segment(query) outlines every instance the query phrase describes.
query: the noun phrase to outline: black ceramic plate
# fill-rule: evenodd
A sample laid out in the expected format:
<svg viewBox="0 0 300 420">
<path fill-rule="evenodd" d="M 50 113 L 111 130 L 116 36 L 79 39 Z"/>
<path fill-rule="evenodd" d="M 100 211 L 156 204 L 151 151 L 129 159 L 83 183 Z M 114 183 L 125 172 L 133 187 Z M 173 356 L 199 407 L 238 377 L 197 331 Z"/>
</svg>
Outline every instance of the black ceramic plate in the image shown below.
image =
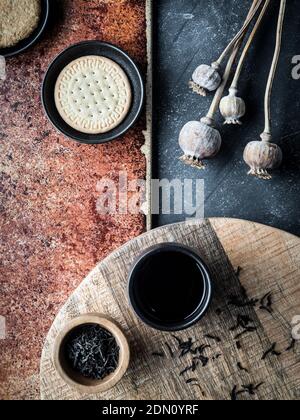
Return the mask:
<svg viewBox="0 0 300 420">
<path fill-rule="evenodd" d="M 50 0 L 41 0 L 41 7 L 42 5 L 40 20 L 38 26 L 29 37 L 21 41 L 15 46 L 8 48 L 0 49 L 0 56 L 3 56 L 7 58 L 14 56 L 23 52 L 35 44 L 39 40 L 43 33 L 45 29 L 48 22 L 49 16 Z"/>
<path fill-rule="evenodd" d="M 66 136 L 82 143 L 93 144 L 99 144 L 107 142 L 122 136 L 135 123 L 141 112 L 144 99 L 144 87 L 141 75 L 137 67 L 129 56 L 123 51 L 114 45 L 98 41 L 87 41 L 72 46 L 61 53 L 53 62 L 46 73 L 42 89 L 42 100 L 47 116 L 55 127 Z M 68 64 L 74 60 L 86 55 L 97 55 L 106 57 L 116 62 L 121 66 L 127 75 L 131 84 L 133 95 L 133 99 L 131 108 L 127 116 L 119 126 L 109 132 L 102 134 L 92 135 L 79 132 L 68 125 L 61 117 L 56 108 L 54 97 L 55 85 L 58 77 L 61 72 Z"/>
</svg>

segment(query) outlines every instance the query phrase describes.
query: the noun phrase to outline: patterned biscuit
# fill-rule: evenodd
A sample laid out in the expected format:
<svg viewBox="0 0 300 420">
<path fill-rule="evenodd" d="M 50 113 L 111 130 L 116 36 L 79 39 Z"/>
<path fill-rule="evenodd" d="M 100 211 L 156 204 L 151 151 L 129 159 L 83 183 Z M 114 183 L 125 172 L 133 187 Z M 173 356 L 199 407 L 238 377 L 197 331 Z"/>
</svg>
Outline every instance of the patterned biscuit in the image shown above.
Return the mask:
<svg viewBox="0 0 300 420">
<path fill-rule="evenodd" d="M 37 27 L 40 19 L 41 9 L 41 4 L 40 0 L 0 0 L 0 48 L 12 47 L 22 40 L 27 38 Z"/>
<path fill-rule="evenodd" d="M 83 133 L 90 134 L 96 134 L 105 133 L 120 125 L 128 113 L 131 105 L 132 96 L 130 83 L 125 73 L 119 65 L 113 61 L 107 58 L 99 56 L 85 56 L 74 61 L 65 67 L 59 76 L 55 88 L 55 102 L 58 112 L 66 123 L 73 128 Z"/>
</svg>

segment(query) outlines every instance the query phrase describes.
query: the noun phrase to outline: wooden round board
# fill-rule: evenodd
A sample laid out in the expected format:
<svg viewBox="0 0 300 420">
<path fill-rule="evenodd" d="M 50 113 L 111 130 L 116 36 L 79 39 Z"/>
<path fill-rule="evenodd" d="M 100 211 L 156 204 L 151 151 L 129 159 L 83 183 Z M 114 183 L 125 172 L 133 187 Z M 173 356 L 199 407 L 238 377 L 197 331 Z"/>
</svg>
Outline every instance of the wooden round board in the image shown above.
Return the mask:
<svg viewBox="0 0 300 420">
<path fill-rule="evenodd" d="M 69 299 L 58 315 L 48 335 L 43 351 L 41 362 L 41 399 L 52 399 L 143 400 L 236 400 L 298 400 L 300 396 L 300 342 L 296 340 L 291 321 L 300 313 L 300 239 L 287 233 L 265 226 L 245 221 L 229 219 L 211 219 L 203 221 L 195 221 L 163 227 L 149 232 L 135 239 L 113 253 L 96 267 Z M 178 333 L 173 338 L 172 334 L 152 330 L 139 321 L 129 307 L 127 296 L 127 275 L 133 261 L 146 247 L 163 242 L 177 242 L 196 248 L 210 266 L 214 280 L 214 298 L 210 309 L 205 318 L 191 329 Z M 131 349 L 131 361 L 129 370 L 120 383 L 108 392 L 90 397 L 77 392 L 62 381 L 55 370 L 52 359 L 54 339 L 67 322 L 78 315 L 92 312 L 107 314 L 119 322 L 128 337 Z"/>
</svg>

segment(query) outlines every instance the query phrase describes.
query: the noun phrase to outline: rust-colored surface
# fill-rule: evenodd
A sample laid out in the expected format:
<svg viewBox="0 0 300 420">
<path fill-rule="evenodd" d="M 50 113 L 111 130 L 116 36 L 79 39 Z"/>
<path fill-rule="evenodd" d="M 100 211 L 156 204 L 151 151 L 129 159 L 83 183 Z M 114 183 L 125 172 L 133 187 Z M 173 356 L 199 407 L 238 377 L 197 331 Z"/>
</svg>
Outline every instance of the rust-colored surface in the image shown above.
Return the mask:
<svg viewBox="0 0 300 420">
<path fill-rule="evenodd" d="M 145 160 L 140 150 L 144 142 L 143 132 L 145 123 L 143 118 L 124 138 L 103 146 L 92 146 L 80 145 L 59 135 L 45 118 L 40 99 L 40 88 L 44 73 L 49 63 L 61 50 L 76 42 L 87 39 L 100 39 L 115 43 L 129 52 L 142 68 L 146 68 L 145 0 L 59 0 L 56 20 L 49 29 L 42 42 L 25 54 L 8 61 L 6 82 L 0 82 L 0 227 L 1 231 L 0 246 L 0 314 L 7 319 L 7 338 L 0 341 L 0 399 L 39 398 L 38 370 L 41 350 L 45 336 L 58 310 L 69 295 L 99 260 L 128 240 L 140 234 L 144 229 L 145 222 L 143 216 L 101 216 L 96 212 L 97 184 L 104 177 L 116 180 L 120 171 L 127 171 L 129 179 L 145 178 Z"/>
</svg>

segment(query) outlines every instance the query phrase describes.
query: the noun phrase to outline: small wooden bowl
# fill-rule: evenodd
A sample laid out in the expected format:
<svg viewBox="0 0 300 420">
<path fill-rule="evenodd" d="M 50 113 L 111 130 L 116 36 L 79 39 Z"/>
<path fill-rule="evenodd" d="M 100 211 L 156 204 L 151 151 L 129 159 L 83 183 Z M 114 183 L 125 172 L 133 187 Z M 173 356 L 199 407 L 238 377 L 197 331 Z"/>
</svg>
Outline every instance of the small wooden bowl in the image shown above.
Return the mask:
<svg viewBox="0 0 300 420">
<path fill-rule="evenodd" d="M 122 378 L 128 369 L 130 357 L 130 351 L 127 339 L 119 327 L 113 320 L 106 316 L 93 313 L 91 314 L 86 314 L 74 319 L 69 323 L 65 327 L 58 336 L 55 342 L 53 359 L 56 370 L 64 381 L 69 385 L 81 393 L 90 394 L 95 394 L 104 392 L 115 386 Z M 76 329 L 85 325 L 90 325 L 92 324 L 96 324 L 102 327 L 111 333 L 115 338 L 120 349 L 119 356 L 119 364 L 115 371 L 102 380 L 95 380 L 84 377 L 70 367 L 65 358 L 64 349 L 68 336 Z"/>
</svg>

